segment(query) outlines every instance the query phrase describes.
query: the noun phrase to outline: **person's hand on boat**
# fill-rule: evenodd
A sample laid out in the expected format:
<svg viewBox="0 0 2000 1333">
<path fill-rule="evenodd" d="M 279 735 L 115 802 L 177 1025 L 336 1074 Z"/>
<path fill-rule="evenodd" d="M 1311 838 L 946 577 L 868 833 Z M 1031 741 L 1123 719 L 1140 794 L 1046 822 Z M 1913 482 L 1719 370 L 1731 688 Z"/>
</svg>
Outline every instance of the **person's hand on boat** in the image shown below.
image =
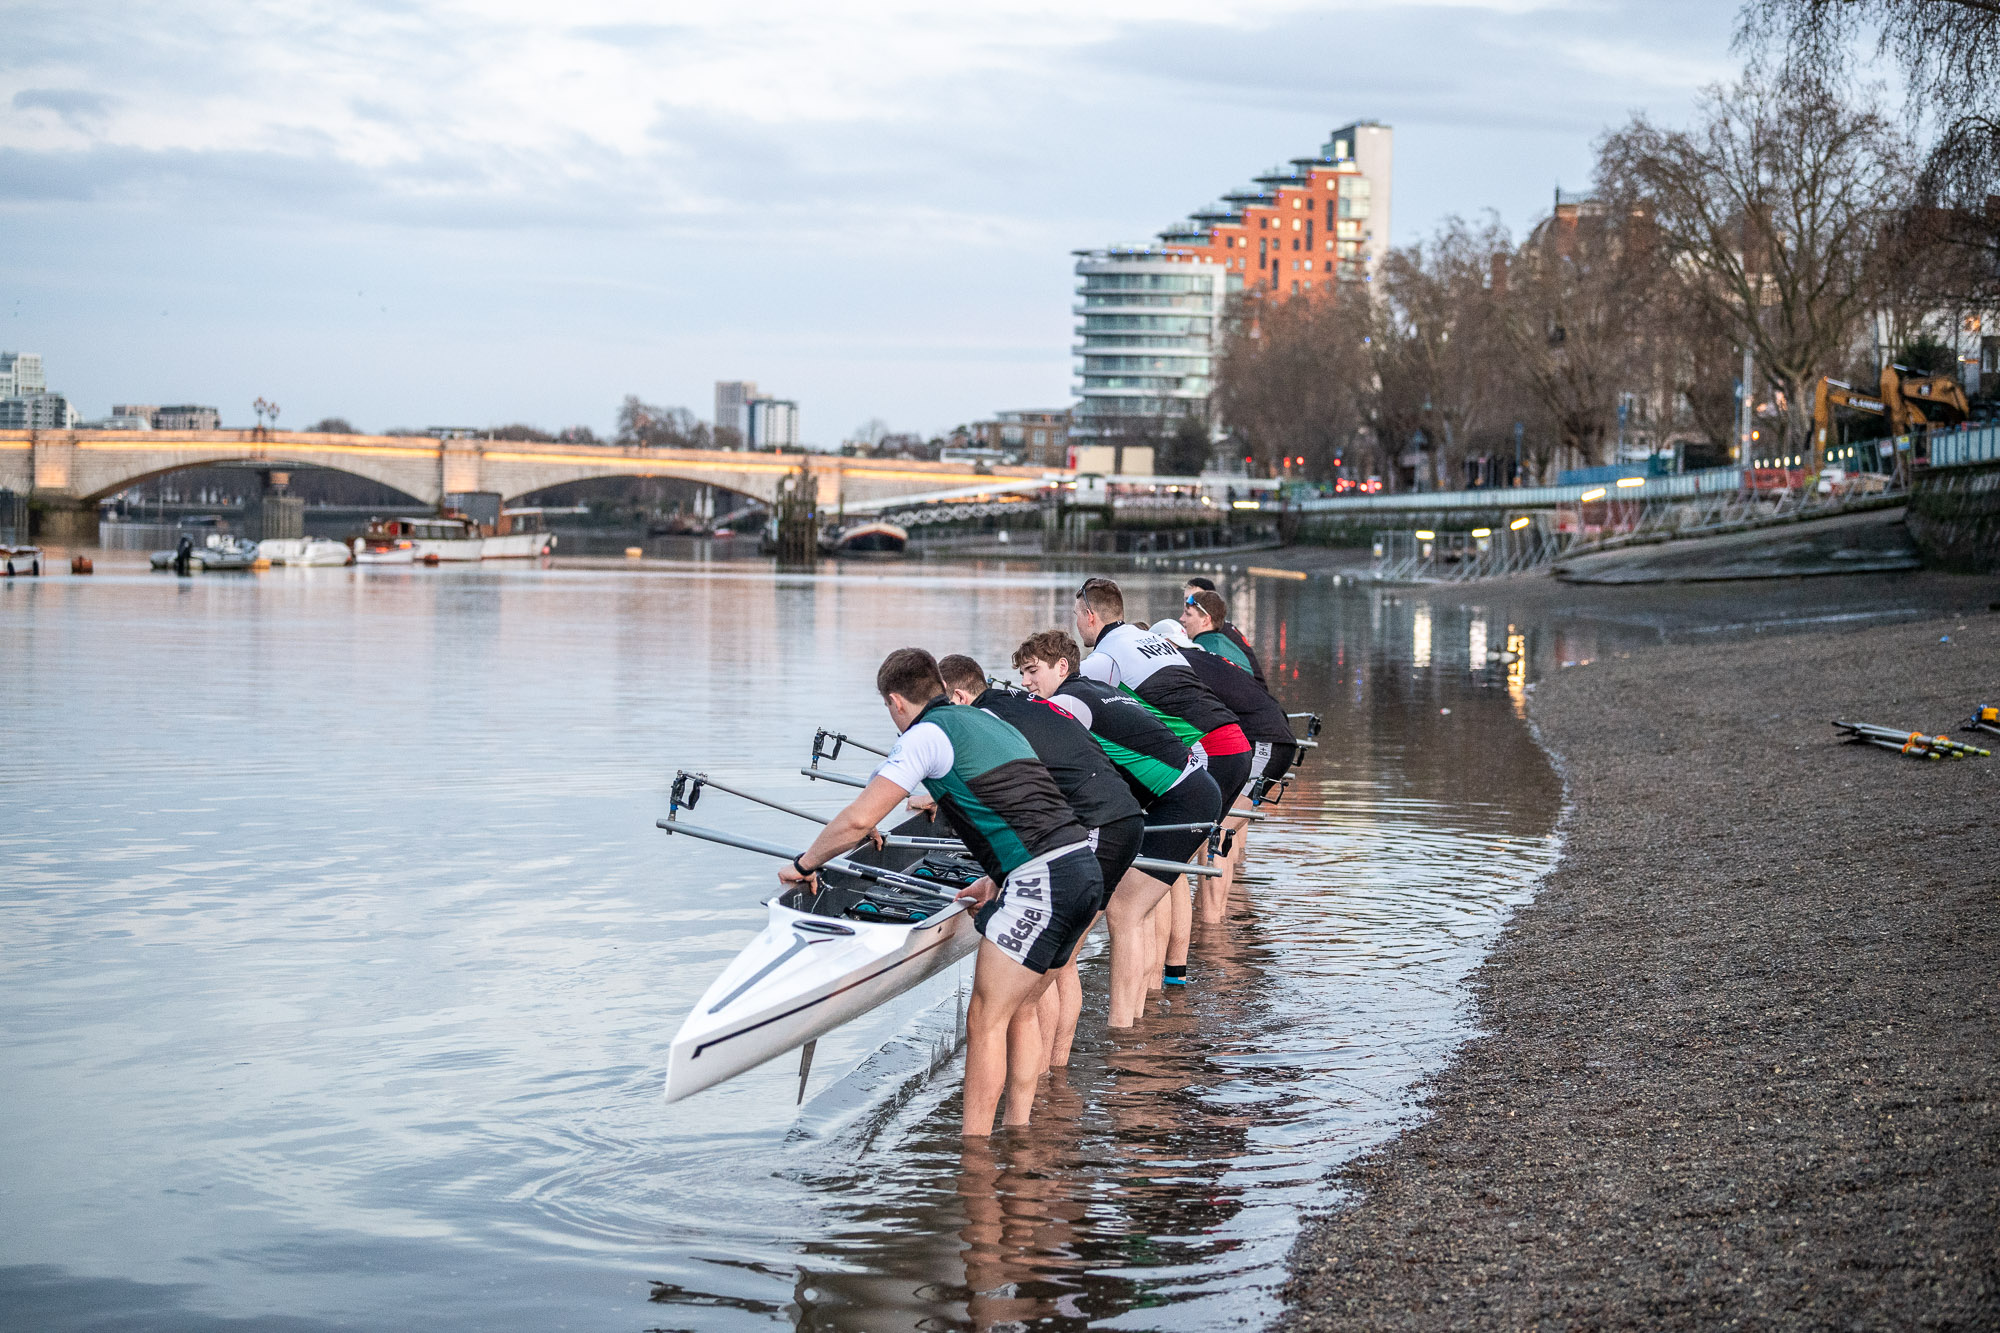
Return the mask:
<svg viewBox="0 0 2000 1333">
<path fill-rule="evenodd" d="M 956 899 L 976 908 L 984 905 L 997 895 L 998 887 L 990 876 L 982 876 L 979 880 L 958 892 Z"/>
<path fill-rule="evenodd" d="M 927 792 L 919 791 L 911 794 L 906 801 L 907 808 L 913 813 L 934 815 L 937 807 L 934 800 Z"/>
<path fill-rule="evenodd" d="M 798 861 L 795 860 L 780 867 L 776 875 L 783 886 L 807 885 L 817 886 L 817 869 L 810 873 L 803 871 Z"/>
</svg>

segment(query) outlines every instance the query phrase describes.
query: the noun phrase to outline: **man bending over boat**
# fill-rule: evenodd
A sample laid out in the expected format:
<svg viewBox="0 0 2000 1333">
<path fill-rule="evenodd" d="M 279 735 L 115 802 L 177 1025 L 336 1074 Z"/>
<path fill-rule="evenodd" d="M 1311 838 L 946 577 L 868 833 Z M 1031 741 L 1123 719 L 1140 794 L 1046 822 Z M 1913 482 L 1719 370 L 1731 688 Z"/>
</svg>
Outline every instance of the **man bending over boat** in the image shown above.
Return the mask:
<svg viewBox="0 0 2000 1333">
<path fill-rule="evenodd" d="M 1021 1049 L 1009 1060 L 1010 1024 L 1021 1006 L 1035 1004 L 1095 916 L 1102 882 L 1084 830 L 1048 772 L 1019 731 L 989 713 L 948 703 L 935 659 L 922 649 L 904 648 L 889 654 L 877 672 L 877 690 L 901 736 L 860 795 L 822 830 L 808 849 L 778 876 L 788 885 L 810 881 L 821 865 L 859 845 L 910 794 L 922 785 L 987 875 L 959 895 L 976 911 L 975 923 L 982 936 L 967 1019 L 967 1052 L 962 1127 L 967 1136 L 989 1135 L 1004 1089 L 1007 1125 L 1027 1124 L 1040 1071 L 1039 1032 L 1024 1024 Z"/>
<path fill-rule="evenodd" d="M 938 663 L 952 703 L 987 711 L 1019 730 L 1048 770 L 1087 832 L 1099 866 L 1106 901 L 1136 857 L 1145 831 L 1143 810 L 1108 755 L 1072 715 L 1038 698 L 989 685 L 986 671 L 970 656 L 952 654 Z M 1049 1065 L 1066 1067 L 1081 1008 L 1081 987 L 1074 953 L 1043 996 L 1037 1020 Z"/>
<path fill-rule="evenodd" d="M 1075 640 L 1061 630 L 1049 630 L 1031 636 L 1014 652 L 1013 663 L 1030 693 L 1055 703 L 1085 726 L 1116 765 L 1151 825 L 1205 825 L 1221 814 L 1221 795 L 1214 781 L 1197 756 L 1149 710 L 1128 695 L 1075 673 L 1082 654 Z M 1112 975 L 1109 1024 L 1113 1028 L 1131 1027 L 1145 1008 L 1152 957 L 1150 917 L 1169 891 L 1170 883 L 1143 871 L 1129 868 L 1115 885 L 1106 910 L 1111 932 Z M 1177 862 L 1189 862 L 1207 842 L 1207 834 L 1197 828 L 1146 833 L 1143 850 L 1147 856 Z"/>
</svg>

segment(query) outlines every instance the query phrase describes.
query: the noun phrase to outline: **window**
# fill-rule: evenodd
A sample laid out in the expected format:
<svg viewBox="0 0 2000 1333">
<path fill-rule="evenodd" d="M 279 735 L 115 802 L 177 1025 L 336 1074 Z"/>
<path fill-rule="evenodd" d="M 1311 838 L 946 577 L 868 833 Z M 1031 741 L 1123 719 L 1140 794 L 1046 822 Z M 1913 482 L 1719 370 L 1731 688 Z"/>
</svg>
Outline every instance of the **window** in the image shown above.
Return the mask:
<svg viewBox="0 0 2000 1333">
<path fill-rule="evenodd" d="M 1304 262 L 1304 267 L 1306 271 L 1311 271 L 1313 267 L 1313 261 L 1307 258 Z"/>
<path fill-rule="evenodd" d="M 1303 206 L 1303 202 L 1301 198 L 1295 198 L 1292 201 L 1292 207 L 1297 210 Z"/>
<path fill-rule="evenodd" d="M 1301 229 L 1301 219 L 1293 219 L 1291 224 L 1292 230 L 1297 231 Z"/>
</svg>

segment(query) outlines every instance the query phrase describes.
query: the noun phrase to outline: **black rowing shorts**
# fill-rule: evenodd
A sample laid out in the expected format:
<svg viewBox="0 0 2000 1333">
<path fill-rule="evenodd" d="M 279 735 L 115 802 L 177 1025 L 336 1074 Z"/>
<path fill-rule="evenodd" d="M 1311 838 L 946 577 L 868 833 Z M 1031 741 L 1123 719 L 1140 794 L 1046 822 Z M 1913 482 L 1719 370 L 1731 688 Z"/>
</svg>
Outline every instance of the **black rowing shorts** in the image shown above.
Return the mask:
<svg viewBox="0 0 2000 1333">
<path fill-rule="evenodd" d="M 1170 790 L 1156 799 L 1146 811 L 1145 820 L 1148 825 L 1165 825 L 1213 822 L 1222 809 L 1220 791 L 1207 769 L 1197 769 L 1190 772 Z M 1187 862 L 1196 855 L 1209 838 L 1206 832 L 1149 833 L 1142 842 L 1142 854 L 1148 857 L 1177 862 Z"/>
<path fill-rule="evenodd" d="M 1221 796 L 1221 810 L 1230 808 L 1249 782 L 1252 771 L 1253 750 L 1246 750 L 1237 754 L 1218 757 L 1210 755 L 1207 768 L 1218 786 Z"/>
<path fill-rule="evenodd" d="M 1107 906 L 1118 883 L 1139 854 L 1146 820 L 1144 814 L 1136 814 L 1090 830 L 1090 842 L 1099 864 L 1104 887 L 1098 910 Z"/>
<path fill-rule="evenodd" d="M 1023 864 L 1009 874 L 995 899 L 980 909 L 974 921 L 978 930 L 1011 958 L 1038 974 L 1064 966 L 1098 913 L 1102 889 L 1098 863 L 1085 842 L 1069 844 Z"/>
</svg>

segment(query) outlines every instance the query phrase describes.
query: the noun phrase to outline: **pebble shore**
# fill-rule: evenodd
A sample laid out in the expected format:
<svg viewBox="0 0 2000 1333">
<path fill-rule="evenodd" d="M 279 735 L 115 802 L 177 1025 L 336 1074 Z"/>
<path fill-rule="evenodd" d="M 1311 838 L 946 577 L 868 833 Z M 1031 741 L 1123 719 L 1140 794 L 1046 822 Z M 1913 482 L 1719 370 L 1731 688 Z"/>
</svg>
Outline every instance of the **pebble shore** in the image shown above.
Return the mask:
<svg viewBox="0 0 2000 1333">
<path fill-rule="evenodd" d="M 1955 615 L 1872 628 L 1780 633 L 1737 642 L 1671 643 L 1555 673 L 1535 690 L 1530 714 L 1563 772 L 1570 800 L 1563 860 L 1473 979 L 1478 1036 L 1422 1092 L 1427 1117 L 1390 1144 L 1338 1171 L 1331 1209 L 1309 1223 L 1295 1250 L 1284 1330 L 1488 1328 L 2000 1328 L 2000 758 L 1928 763 L 1836 739 L 1834 716 L 1954 733 L 1976 703 L 2000 704 L 2000 615 L 1984 610 L 1992 581 L 1962 581 Z"/>
</svg>

